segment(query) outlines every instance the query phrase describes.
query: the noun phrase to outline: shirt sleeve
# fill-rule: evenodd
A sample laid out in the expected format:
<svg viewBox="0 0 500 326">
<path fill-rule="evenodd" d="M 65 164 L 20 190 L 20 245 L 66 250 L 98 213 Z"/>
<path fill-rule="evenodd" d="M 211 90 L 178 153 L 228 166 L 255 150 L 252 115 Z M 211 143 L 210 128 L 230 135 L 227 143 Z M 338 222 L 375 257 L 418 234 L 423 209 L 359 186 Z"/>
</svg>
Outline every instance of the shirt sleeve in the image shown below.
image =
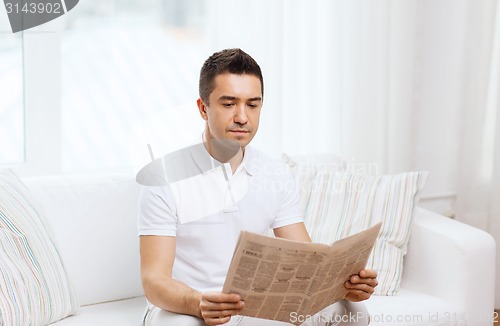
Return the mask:
<svg viewBox="0 0 500 326">
<path fill-rule="evenodd" d="M 169 186 L 142 186 L 139 199 L 138 226 L 138 235 L 176 236 L 177 227 L 176 206 L 171 192 Z"/>
<path fill-rule="evenodd" d="M 303 212 L 301 212 L 300 207 L 299 193 L 295 179 L 288 167 L 284 167 L 284 173 L 280 175 L 280 190 L 278 208 L 276 216 L 272 225 L 271 226 L 272 229 L 281 227 L 297 223 L 303 222 Z"/>
</svg>

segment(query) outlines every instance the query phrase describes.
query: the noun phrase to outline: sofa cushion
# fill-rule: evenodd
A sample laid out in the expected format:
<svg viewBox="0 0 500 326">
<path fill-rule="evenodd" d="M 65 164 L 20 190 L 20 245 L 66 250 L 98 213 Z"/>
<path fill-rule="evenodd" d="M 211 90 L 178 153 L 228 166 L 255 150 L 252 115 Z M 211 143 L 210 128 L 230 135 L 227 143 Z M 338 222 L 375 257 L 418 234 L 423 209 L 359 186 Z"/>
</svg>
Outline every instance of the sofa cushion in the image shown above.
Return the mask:
<svg viewBox="0 0 500 326">
<path fill-rule="evenodd" d="M 371 321 L 370 326 L 418 326 L 422 326 L 427 325 L 431 326 L 446 325 L 465 325 L 464 317 L 462 312 L 451 304 L 439 298 L 402 288 L 397 296 L 373 296 L 365 302 L 368 311 L 371 317 Z"/>
<path fill-rule="evenodd" d="M 372 253 L 366 267 L 375 270 L 379 273 L 378 279 L 379 285 L 374 292 L 380 295 L 396 295 L 401 282 L 403 263 L 403 257 L 406 253 L 413 220 L 413 209 L 418 201 L 418 196 L 425 184 L 427 177 L 427 172 L 411 172 L 394 175 L 376 176 L 367 176 L 355 173 L 338 171 L 337 164 L 305 164 L 288 158 L 287 162 L 295 174 L 299 189 L 302 207 L 304 212 L 304 221 L 313 241 L 329 244 L 337 240 L 361 231 L 382 221 L 382 227 Z"/>
<path fill-rule="evenodd" d="M 76 312 L 79 306 L 72 286 L 68 278 L 51 228 L 43 212 L 31 195 L 29 191 L 11 171 L 0 171 L 0 321 L 0 325 L 31 325 L 35 326 L 49 324 Z"/>
<path fill-rule="evenodd" d="M 84 306 L 81 307 L 81 313 L 77 315 L 71 316 L 52 325 L 55 326 L 140 326 L 147 305 L 145 297 L 138 297 L 134 298 L 109 302 Z"/>
<path fill-rule="evenodd" d="M 139 250 L 137 232 L 137 211 L 139 187 L 132 172 L 107 174 L 83 174 L 52 176 L 28 177 L 25 182 L 44 209 L 54 230 L 61 247 L 61 255 L 65 263 L 70 277 L 74 284 L 77 295 L 82 305 L 104 302 L 143 295 L 140 276 Z"/>
</svg>

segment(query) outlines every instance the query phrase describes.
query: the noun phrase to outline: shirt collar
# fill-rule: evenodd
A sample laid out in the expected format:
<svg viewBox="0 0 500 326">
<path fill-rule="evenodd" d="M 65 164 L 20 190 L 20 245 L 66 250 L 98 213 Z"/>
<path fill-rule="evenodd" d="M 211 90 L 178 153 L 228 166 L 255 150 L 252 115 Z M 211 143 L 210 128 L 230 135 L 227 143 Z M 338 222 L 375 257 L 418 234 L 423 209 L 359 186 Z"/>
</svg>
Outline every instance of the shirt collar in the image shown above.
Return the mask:
<svg viewBox="0 0 500 326">
<path fill-rule="evenodd" d="M 144 166 L 137 174 L 136 179 L 140 184 L 147 186 L 163 186 L 169 183 L 175 182 L 189 178 L 199 174 L 209 173 L 224 164 L 211 157 L 203 142 L 163 156 Z M 244 169 L 246 173 L 253 176 L 259 173 L 259 152 L 249 146 L 246 146 L 243 159 L 237 170 L 238 172 Z"/>
<path fill-rule="evenodd" d="M 250 146 L 247 145 L 245 148 L 244 156 L 242 161 L 241 164 L 248 174 L 252 176 L 256 175 L 258 172 L 258 166 L 257 164 L 258 158 L 254 148 Z"/>
<path fill-rule="evenodd" d="M 212 157 L 203 143 L 196 145 L 191 147 L 191 157 L 201 173 L 206 173 L 210 172 L 223 165 L 223 164 Z M 237 171 L 243 169 L 250 175 L 256 175 L 258 172 L 258 167 L 257 163 L 258 159 L 257 154 L 254 149 L 250 146 L 246 146 L 243 159 L 239 167 L 238 165 Z"/>
<path fill-rule="evenodd" d="M 199 144 L 195 145 L 190 148 L 190 152 L 192 159 L 194 163 L 198 168 L 200 173 L 207 173 L 212 171 L 222 165 L 222 163 L 213 158 L 209 153 L 203 142 Z"/>
</svg>

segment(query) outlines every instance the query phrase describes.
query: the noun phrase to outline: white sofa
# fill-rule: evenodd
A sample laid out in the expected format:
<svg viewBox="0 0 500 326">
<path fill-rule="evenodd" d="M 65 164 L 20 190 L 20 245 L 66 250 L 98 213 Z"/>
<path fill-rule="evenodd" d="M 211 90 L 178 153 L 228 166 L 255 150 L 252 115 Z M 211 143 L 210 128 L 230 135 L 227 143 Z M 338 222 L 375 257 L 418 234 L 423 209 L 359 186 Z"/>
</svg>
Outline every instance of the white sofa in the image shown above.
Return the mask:
<svg viewBox="0 0 500 326">
<path fill-rule="evenodd" d="M 139 326 L 146 303 L 140 282 L 138 239 L 136 235 L 136 219 L 139 188 L 132 173 L 124 174 L 54 176 L 23 178 L 23 182 L 30 188 L 44 209 L 55 233 L 63 260 L 80 300 L 82 307 L 80 313 L 53 324 L 59 326 Z M 389 297 L 373 297 L 366 303 L 372 316 L 372 325 L 491 325 L 494 301 L 495 261 L 495 243 L 491 236 L 482 231 L 417 207 L 408 253 L 405 259 L 403 282 L 400 295 Z"/>
</svg>

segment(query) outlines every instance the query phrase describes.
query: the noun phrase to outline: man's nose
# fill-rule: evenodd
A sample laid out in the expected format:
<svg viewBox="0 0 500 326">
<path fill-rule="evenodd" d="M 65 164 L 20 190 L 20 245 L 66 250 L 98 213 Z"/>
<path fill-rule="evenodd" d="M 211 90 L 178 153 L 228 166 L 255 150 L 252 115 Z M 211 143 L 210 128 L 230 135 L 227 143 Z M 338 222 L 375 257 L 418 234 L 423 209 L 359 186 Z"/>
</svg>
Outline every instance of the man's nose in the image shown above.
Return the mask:
<svg viewBox="0 0 500 326">
<path fill-rule="evenodd" d="M 240 105 L 236 107 L 236 109 L 234 117 L 234 121 L 237 123 L 242 124 L 246 124 L 248 120 L 247 114 L 246 113 L 246 109 L 244 105 Z"/>
</svg>

